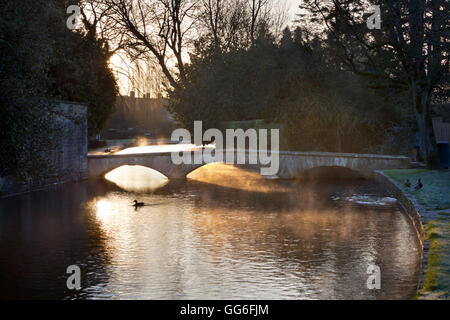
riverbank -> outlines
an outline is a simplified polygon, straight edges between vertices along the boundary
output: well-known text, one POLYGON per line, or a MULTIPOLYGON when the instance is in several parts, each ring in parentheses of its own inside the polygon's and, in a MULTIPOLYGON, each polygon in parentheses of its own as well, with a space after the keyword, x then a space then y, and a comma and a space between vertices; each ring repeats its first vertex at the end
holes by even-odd
MULTIPOLYGON (((418 295, 418 299, 449 299, 450 280, 448 276, 450 269, 450 171, 445 171, 421 169, 397 169, 382 171, 386 176, 396 182, 396 187, 400 189, 404 194, 415 206, 423 224, 424 230, 423 238, 424 250, 424 262, 423 267, 424 272, 418 295), (416 191, 413 187, 419 178, 423 181, 423 188, 416 191), (407 187, 403 184, 407 178, 412 182, 413 186, 407 187)), ((418 231, 420 235, 420 227, 418 231)))

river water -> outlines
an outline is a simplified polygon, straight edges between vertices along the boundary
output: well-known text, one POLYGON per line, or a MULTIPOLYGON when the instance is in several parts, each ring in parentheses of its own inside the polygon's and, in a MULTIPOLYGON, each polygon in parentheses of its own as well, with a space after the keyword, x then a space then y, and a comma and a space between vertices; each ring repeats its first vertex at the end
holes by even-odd
POLYGON ((136 167, 124 167, 107 175, 109 181, 103 180, 63 185, 55 188, 0 200, 0 298, 113 299, 395 299, 414 298, 420 271, 420 253, 414 230, 394 199, 373 182, 364 180, 311 182, 267 180, 252 172, 225 165, 211 164, 194 171, 186 181, 169 181, 152 170, 136 167), (66 268, 77 264, 81 269, 81 291, 70 291, 66 285, 66 268), (381 289, 367 289, 367 267, 377 265, 381 272, 381 289), (131 205, 135 198, 146 205, 136 209, 131 205))

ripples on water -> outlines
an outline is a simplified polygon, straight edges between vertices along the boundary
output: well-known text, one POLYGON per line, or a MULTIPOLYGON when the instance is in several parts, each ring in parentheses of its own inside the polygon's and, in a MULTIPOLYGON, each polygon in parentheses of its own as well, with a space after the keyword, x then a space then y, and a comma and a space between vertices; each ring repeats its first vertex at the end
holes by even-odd
POLYGON ((223 165, 208 165, 192 173, 187 181, 171 182, 147 169, 132 173, 129 166, 107 176, 118 185, 104 181, 67 185, 51 190, 1 200, 0 205, 0 297, 41 298, 247 299, 402 299, 414 297, 419 274, 420 255, 414 232, 407 218, 400 212, 396 202, 374 184, 366 181, 305 183, 294 181, 264 180, 258 174, 223 165), (65 289, 66 267, 73 264, 81 265, 82 272, 82 291, 75 293, 65 289), (381 268, 381 290, 367 290, 367 266, 374 263, 381 268), (146 206, 136 209, 130 205, 134 199, 145 202, 146 206), (142 180, 152 182, 146 187, 142 180))

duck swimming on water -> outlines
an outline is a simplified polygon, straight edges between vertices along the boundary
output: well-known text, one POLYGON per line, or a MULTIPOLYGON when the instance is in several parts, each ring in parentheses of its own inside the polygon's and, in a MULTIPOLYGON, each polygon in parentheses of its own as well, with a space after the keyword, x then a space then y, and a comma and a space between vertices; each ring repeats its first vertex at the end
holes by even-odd
POLYGON ((139 202, 136 200, 134 200, 134 202, 133 206, 137 208, 137 207, 141 207, 145 205, 143 202, 139 202))
POLYGON ((421 189, 423 186, 422 181, 421 183, 421 179, 418 179, 418 183, 415 185, 414 189, 417 190, 421 189))

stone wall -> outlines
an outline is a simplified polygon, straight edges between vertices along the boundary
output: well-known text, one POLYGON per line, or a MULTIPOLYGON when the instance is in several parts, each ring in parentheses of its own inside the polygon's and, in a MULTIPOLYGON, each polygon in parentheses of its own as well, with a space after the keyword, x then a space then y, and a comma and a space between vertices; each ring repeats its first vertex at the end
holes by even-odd
MULTIPOLYGON (((410 162, 409 157, 365 154, 328 153, 324 152, 301 152, 279 151, 279 168, 277 176, 282 179, 289 179, 302 178, 308 170, 321 167, 340 167, 350 169, 357 172, 363 177, 372 178, 375 170, 386 169, 407 168, 410 162)), ((171 152, 161 152, 159 153, 123 154, 91 155, 88 157, 89 175, 90 178, 100 177, 109 171, 114 169, 123 165, 139 165, 148 167, 158 171, 171 179, 182 179, 193 170, 207 163, 216 162, 214 159, 210 160, 204 158, 202 164, 194 164, 193 159, 190 164, 182 164, 176 165, 171 161, 171 152)), ((239 153, 245 153, 245 167, 267 167, 267 165, 249 165, 249 153, 255 153, 255 151, 239 151, 239 153)), ((235 164, 237 155, 234 151, 235 160, 235 164)), ((272 152, 276 155, 277 152, 272 152)))
POLYGON ((87 130, 88 126, 87 121, 87 110, 86 106, 78 103, 62 102, 57 107, 57 115, 55 120, 62 128, 62 134, 58 137, 54 137, 59 139, 59 147, 53 151, 53 162, 55 166, 57 175, 57 180, 81 180, 87 178, 87 169, 88 135, 87 130))
POLYGON ((426 211, 424 207, 418 204, 416 200, 409 197, 404 193, 400 185, 381 171, 377 170, 374 176, 375 180, 381 184, 386 189, 397 199, 405 212, 409 217, 416 231, 418 239, 422 246, 425 238, 425 232, 422 219, 426 211))
POLYGON ((399 184, 389 177, 382 171, 376 171, 374 177, 383 187, 390 191, 399 202, 407 216, 409 217, 414 227, 421 249, 421 260, 422 260, 420 277, 417 289, 418 293, 423 288, 424 274, 424 270, 426 270, 428 260, 429 244, 426 238, 424 226, 426 222, 426 209, 417 202, 414 198, 410 197, 403 192, 402 188, 399 184))
POLYGON ((54 184, 72 181, 78 181, 87 178, 87 161, 88 141, 87 107, 82 104, 74 102, 58 101, 55 104, 51 113, 53 120, 51 126, 55 130, 47 144, 48 148, 43 148, 40 155, 35 155, 45 159, 49 166, 42 175, 43 177, 32 179, 26 183, 14 181, 12 178, 4 177, 0 177, 0 196, 11 195, 43 188, 47 187, 54 184))

